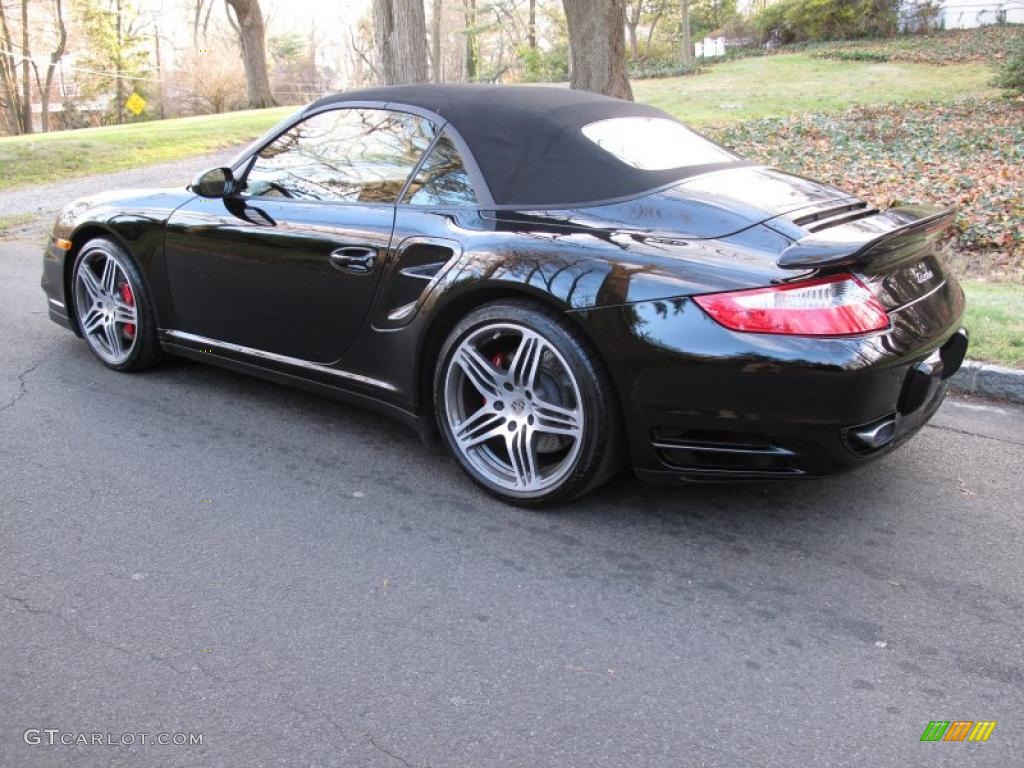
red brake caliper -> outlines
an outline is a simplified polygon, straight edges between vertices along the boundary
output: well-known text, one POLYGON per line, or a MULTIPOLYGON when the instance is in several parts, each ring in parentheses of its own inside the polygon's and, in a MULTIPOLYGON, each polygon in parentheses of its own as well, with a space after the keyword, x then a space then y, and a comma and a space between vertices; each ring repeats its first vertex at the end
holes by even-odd
MULTIPOLYGON (((130 286, 127 281, 120 284, 119 290, 122 300, 129 306, 135 306, 134 296, 130 286)), ((126 338, 134 339, 136 332, 136 325, 131 323, 125 323, 123 328, 126 338)))
MULTIPOLYGON (((504 365, 505 355, 500 352, 495 352, 490 359, 491 363, 498 369, 504 369, 504 365)), ((481 404, 482 408, 486 401, 482 399, 481 404)))

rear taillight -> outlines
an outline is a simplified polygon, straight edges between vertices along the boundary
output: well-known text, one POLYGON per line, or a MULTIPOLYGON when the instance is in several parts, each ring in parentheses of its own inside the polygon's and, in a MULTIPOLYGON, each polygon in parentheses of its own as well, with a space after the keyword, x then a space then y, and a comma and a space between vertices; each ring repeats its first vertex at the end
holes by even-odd
POLYGON ((763 288, 698 296, 693 299, 716 321, 731 330, 759 333, 822 336, 835 336, 859 334, 888 328, 889 320, 884 308, 870 291, 857 279, 848 273, 829 277, 763 288))

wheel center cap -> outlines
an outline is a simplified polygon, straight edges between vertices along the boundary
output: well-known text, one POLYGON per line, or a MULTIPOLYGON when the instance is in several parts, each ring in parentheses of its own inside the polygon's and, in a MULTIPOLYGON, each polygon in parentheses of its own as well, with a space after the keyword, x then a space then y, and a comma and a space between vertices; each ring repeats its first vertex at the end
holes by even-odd
POLYGON ((519 398, 517 398, 512 401, 511 406, 512 411, 516 415, 521 415, 526 409, 526 404, 524 400, 519 398))

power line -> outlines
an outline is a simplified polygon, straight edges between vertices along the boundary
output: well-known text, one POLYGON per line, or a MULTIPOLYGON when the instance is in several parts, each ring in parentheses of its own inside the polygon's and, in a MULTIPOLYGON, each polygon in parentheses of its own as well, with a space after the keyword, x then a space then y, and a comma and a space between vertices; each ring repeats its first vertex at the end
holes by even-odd
MULTIPOLYGON (((129 75, 103 71, 69 65, 61 64, 60 66, 64 69, 91 74, 99 75, 127 80, 132 80, 158 82, 165 82, 165 78, 159 78, 129 75)), ((0 54, 19 61, 27 61, 31 63, 36 67, 40 67, 40 60, 44 68, 50 65, 49 59, 43 59, 39 60, 19 54, 4 48, 0 48, 0 54)))

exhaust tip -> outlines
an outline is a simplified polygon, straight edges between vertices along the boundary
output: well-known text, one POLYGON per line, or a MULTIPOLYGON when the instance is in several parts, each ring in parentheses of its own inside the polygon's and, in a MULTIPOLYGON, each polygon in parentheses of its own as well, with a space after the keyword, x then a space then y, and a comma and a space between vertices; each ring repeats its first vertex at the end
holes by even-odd
POLYGON ((889 416, 870 424, 850 429, 848 434, 850 441, 854 448, 862 452, 876 450, 885 446, 894 439, 896 428, 895 417, 889 416))

